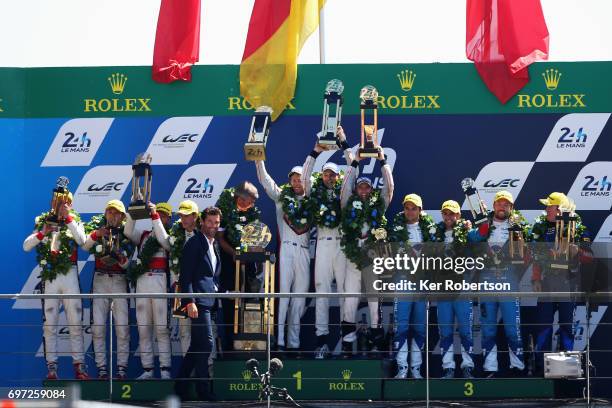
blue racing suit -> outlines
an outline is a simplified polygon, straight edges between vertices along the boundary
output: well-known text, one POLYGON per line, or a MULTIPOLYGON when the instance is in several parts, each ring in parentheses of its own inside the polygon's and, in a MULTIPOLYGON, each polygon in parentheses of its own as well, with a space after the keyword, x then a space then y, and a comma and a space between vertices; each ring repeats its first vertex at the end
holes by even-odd
MULTIPOLYGON (((454 333, 455 319, 456 317, 461 343, 461 349, 462 361, 461 368, 469 367, 474 368, 473 356, 473 334, 472 330, 473 320, 473 300, 462 297, 455 300, 439 300, 437 303, 437 312, 440 340, 440 350, 442 357, 442 369, 455 368, 454 351, 454 333)), ((446 244, 445 255, 453 257, 462 256, 466 250, 465 246, 455 242, 455 238, 451 231, 445 231, 445 227, 443 223, 437 223, 438 231, 437 235, 439 240, 446 244)), ((450 270, 450 277, 457 279, 461 278, 468 280, 466 275, 458 275, 454 272, 450 270)), ((437 281, 442 282, 443 278, 437 281)))
MULTIPOLYGON (((579 215, 576 225, 574 241, 578 247, 578 252, 570 258, 567 269, 555 267, 559 262, 554 259, 551 252, 555 241, 556 229, 556 223, 546 220, 545 216, 541 216, 534 222, 531 233, 533 241, 534 263, 532 281, 542 281, 542 292, 566 292, 575 289, 577 285, 577 273, 582 266, 593 262, 592 252, 590 247, 591 241, 590 235, 586 227, 582 224, 579 215)), ((543 301, 539 299, 537 307, 537 325, 535 350, 538 356, 536 363, 537 367, 541 369, 543 364, 543 353, 552 351, 552 341, 554 313, 558 310, 558 332, 561 350, 572 351, 574 343, 573 323, 576 304, 574 300, 562 301, 543 301)), ((567 228, 564 228, 563 236, 567 236, 567 228)))
MULTIPOLYGON (((484 360, 482 369, 486 372, 498 372, 497 346, 496 341, 498 322, 498 310, 501 314, 506 338, 508 343, 510 368, 524 369, 523 352, 520 325, 520 300, 516 297, 498 297, 493 296, 480 299, 482 344, 484 360)), ((480 255, 485 257, 485 267, 479 274, 479 281, 493 283, 509 283, 512 291, 517 291, 522 274, 525 270, 525 263, 529 263, 526 251, 522 249, 525 256, 521 259, 516 258, 510 259, 508 248, 509 226, 509 221, 497 221, 490 217, 488 222, 484 223, 478 228, 472 229, 467 237, 470 242, 483 242, 486 247, 479 247, 477 251, 480 255)), ((523 239, 527 238, 523 234, 523 239)))
MULTIPOLYGON (((422 352, 426 337, 426 302, 422 300, 412 300, 408 298, 394 298, 394 320, 395 330, 393 344, 398 366, 408 366, 408 352, 410 348, 410 359, 409 364, 411 368, 419 368, 422 363, 422 352), (408 341, 409 331, 412 327, 412 338, 410 344, 408 341)), ((429 228, 435 227, 432 219, 422 214, 418 223, 412 224, 406 224, 402 212, 395 216, 390 235, 392 241, 401 241, 400 245, 409 244, 408 252, 413 256, 419 257, 425 242, 429 242, 429 228)), ((411 276, 413 282, 418 275, 414 272, 411 276)), ((401 280, 404 276, 398 274, 395 280, 401 280)))

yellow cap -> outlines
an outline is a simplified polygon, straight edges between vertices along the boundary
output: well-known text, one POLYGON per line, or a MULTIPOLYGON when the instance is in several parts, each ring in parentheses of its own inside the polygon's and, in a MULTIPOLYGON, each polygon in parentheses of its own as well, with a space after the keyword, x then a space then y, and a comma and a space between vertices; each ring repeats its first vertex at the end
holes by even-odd
POLYGON ((506 190, 501 190, 496 193, 493 202, 494 202, 501 199, 504 199, 508 201, 512 204, 514 204, 513 194, 506 190))
POLYGON ((552 192, 554 193, 550 193, 548 197, 544 199, 540 199, 539 202, 544 205, 547 206, 560 206, 567 202, 567 198, 564 193, 556 192, 552 192))
POLYGON ((199 213, 198 205, 193 201, 189 200, 185 200, 180 203, 179 206, 178 210, 178 214, 188 215, 194 213, 199 213))
POLYGON ((446 200, 442 205, 441 211, 446 210, 444 209, 449 210, 456 214, 457 214, 461 213, 460 206, 457 201, 451 200, 446 200))
POLYGON ((412 193, 414 194, 409 194, 405 196, 403 200, 403 204, 405 204, 409 202, 422 209, 423 208, 422 201, 421 197, 419 195, 412 193))
POLYGON ((120 200, 114 199, 107 202, 106 207, 105 209, 108 210, 109 208, 113 208, 122 213, 125 214, 125 206, 120 200))
POLYGON ((172 216, 172 207, 169 203, 165 202, 161 202, 157 204, 156 205, 156 211, 158 212, 162 212, 169 216, 172 216))

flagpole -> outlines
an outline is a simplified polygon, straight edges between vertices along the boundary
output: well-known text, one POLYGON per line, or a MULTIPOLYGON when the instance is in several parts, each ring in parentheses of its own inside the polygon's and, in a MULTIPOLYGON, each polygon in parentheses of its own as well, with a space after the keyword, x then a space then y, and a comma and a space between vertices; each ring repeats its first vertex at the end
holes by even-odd
POLYGON ((319 56, 320 64, 324 64, 326 63, 325 58, 325 32, 324 7, 321 7, 320 11, 319 20, 319 56))

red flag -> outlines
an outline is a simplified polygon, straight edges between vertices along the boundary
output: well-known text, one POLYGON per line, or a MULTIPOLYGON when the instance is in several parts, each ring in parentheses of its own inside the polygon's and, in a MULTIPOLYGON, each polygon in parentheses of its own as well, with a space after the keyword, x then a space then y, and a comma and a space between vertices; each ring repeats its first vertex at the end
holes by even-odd
POLYGON ((153 59, 152 76, 156 82, 168 83, 178 80, 191 80, 191 66, 199 60, 200 4, 200 0, 162 0, 157 25, 153 59))
POLYGON ((528 66, 538 60, 544 60, 548 58, 549 35, 541 6, 540 0, 467 0, 466 36, 466 54, 468 59, 472 60, 483 81, 492 93, 504 104, 529 82, 528 66))

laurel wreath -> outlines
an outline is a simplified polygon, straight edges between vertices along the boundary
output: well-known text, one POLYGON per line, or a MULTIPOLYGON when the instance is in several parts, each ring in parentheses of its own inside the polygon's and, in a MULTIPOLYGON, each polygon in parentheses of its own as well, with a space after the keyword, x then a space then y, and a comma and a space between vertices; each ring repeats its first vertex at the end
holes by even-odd
POLYGON ((368 199, 362 201, 357 194, 351 195, 342 213, 341 229, 342 233, 341 246, 347 258, 360 268, 364 266, 367 261, 367 257, 362 247, 372 244, 376 241, 374 234, 375 230, 386 227, 387 222, 384 215, 385 209, 385 203, 379 191, 373 191, 368 199), (363 224, 366 224, 370 233, 361 246, 359 245, 363 224))
MULTIPOLYGON (((467 244, 467 238, 469 229, 467 227, 467 222, 463 219, 459 219, 456 223, 452 230, 453 242, 454 244, 463 245, 467 244)), ((437 242, 445 242, 445 235, 446 227, 443 221, 436 224, 436 232, 433 237, 432 241, 437 242)))
MULTIPOLYGON (((59 275, 63 275, 67 274, 73 265, 71 257, 76 245, 72 234, 66 225, 59 226, 59 250, 56 252, 51 251, 51 237, 45 236, 41 242, 36 246, 37 256, 37 262, 41 269, 40 279, 44 281, 51 282, 59 275)), ((43 228, 49 213, 45 212, 35 218, 35 229, 40 232, 43 228)), ((75 223, 80 221, 80 215, 75 211, 71 209, 70 214, 75 223)))
MULTIPOLYGON (((129 259, 132 255, 135 249, 135 245, 124 235, 124 225, 122 224, 119 229, 120 244, 119 242, 120 253, 124 256, 129 259)), ((104 215, 100 214, 92 217, 90 221, 85 226, 85 230, 86 234, 90 234, 90 233, 106 226, 107 223, 104 215)), ((102 246, 102 241, 103 237, 97 237, 96 243, 88 251, 96 257, 103 256, 104 249, 102 246)))
POLYGON ((259 219, 261 214, 260 210, 255 205, 245 211, 239 211, 236 205, 234 193, 234 188, 224 189, 215 205, 222 211, 222 216, 221 227, 225 229, 225 236, 229 244, 234 248, 239 246, 243 228, 248 224, 259 219))
POLYGON ((145 239, 144 243, 141 248, 135 262, 131 262, 129 267, 127 276, 129 281, 135 282, 149 269, 149 265, 153 257, 159 250, 161 246, 157 240, 153 235, 152 231, 145 239))
POLYGON ((169 237, 168 238, 170 246, 170 251, 168 260, 170 271, 178 276, 180 273, 180 261, 183 249, 186 239, 186 233, 179 219, 173 224, 168 233, 169 237))
POLYGON ((311 209, 306 198, 299 199, 290 184, 285 184, 281 186, 280 200, 283 212, 286 216, 289 223, 296 229, 303 229, 312 224, 313 218, 311 209))
MULTIPOLYGON (((402 242, 406 243, 410 240, 408 228, 406 226, 406 222, 404 212, 400 211, 393 219, 393 223, 390 229, 390 242, 402 242)), ((419 227, 421 231, 423 242, 427 242, 432 241, 432 235, 436 235, 436 226, 435 222, 431 216, 425 212, 421 211, 418 222, 419 227)))
POLYGON ((318 172, 313 175, 313 179, 309 200, 309 204, 314 217, 314 221, 315 225, 328 228, 335 228, 340 225, 341 219, 340 192, 344 175, 342 171, 331 190, 323 182, 322 173, 318 172))

